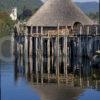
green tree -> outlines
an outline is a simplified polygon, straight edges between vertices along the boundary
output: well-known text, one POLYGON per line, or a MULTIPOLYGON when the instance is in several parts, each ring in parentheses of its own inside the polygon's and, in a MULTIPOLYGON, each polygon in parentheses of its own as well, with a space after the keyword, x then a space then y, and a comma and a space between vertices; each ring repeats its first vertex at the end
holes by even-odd
POLYGON ((9 16, 10 15, 6 12, 0 12, 0 37, 3 36, 4 36, 10 33, 13 27, 14 23, 9 16))
POLYGON ((99 22, 99 12, 94 12, 96 13, 88 13, 87 15, 93 20, 99 22))

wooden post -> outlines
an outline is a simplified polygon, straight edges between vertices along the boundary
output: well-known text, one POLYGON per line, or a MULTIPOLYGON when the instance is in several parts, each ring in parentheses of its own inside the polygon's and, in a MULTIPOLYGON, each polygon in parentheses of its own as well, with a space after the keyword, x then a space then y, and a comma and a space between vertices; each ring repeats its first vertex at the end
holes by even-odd
MULTIPOLYGON (((90 52, 89 48, 90 50, 89 45, 86 44, 88 44, 90 32, 88 31, 90 31, 90 27, 88 25, 87 29, 87 33, 86 42, 88 42, 84 45, 87 45, 85 46, 87 51, 86 50, 88 56, 89 51, 88 53, 89 50, 90 52)), ((84 42, 85 43, 85 39, 84 42)))
POLYGON ((79 41, 79 51, 80 63, 81 65, 81 62, 82 58, 81 60, 82 54, 82 45, 81 41, 82 43, 81 39, 82 31, 82 26, 80 26, 80 35, 78 43, 79 41))
POLYGON ((91 27, 87 26, 87 35, 89 35, 89 32, 90 28, 91 27))
POLYGON ((98 33, 98 29, 97 25, 95 29, 96 31, 95 36, 93 42, 94 40, 94 49, 93 53, 95 53, 95 52, 98 47, 99 42, 98 44, 97 42, 98 36, 97 37, 98 33))
POLYGON ((64 65, 65 69, 64 67, 64 73, 66 76, 66 72, 67 60, 67 37, 65 33, 64 40, 64 56, 65 62, 64 60, 65 63, 65 67, 64 65))
POLYGON ((41 27, 41 37, 43 34, 43 27, 41 27))
POLYGON ((96 26, 96 35, 98 35, 98 28, 100 27, 96 26))
MULTIPOLYGON (((98 32, 98 28, 100 27, 96 26, 95 25, 96 35, 96 39, 94 40, 99 40, 98 34, 99 36, 98 32)), ((94 44, 97 46, 97 50, 99 50, 100 48, 100 41, 97 42, 99 43, 94 44)))
POLYGON ((57 66, 58 68, 57 63, 57 59, 58 61, 57 56, 57 35, 55 38, 54 50, 55 60, 54 67, 55 65, 55 73, 57 77, 57 66))
POLYGON ((82 30, 82 26, 80 26, 79 30, 79 34, 80 36, 78 38, 78 50, 79 54, 78 52, 79 64, 80 64, 79 67, 81 64, 81 62, 82 58, 81 60, 82 53, 81 40, 82 30))
POLYGON ((64 39, 64 43, 65 53, 65 72, 64 70, 65 74, 66 82, 67 84, 67 77, 68 79, 67 75, 68 77, 67 66, 68 64, 67 59, 68 57, 67 52, 68 54, 67 47, 67 34, 69 34, 69 32, 67 28, 67 27, 66 25, 66 30, 64 39))
MULTIPOLYGON (((38 59, 38 51, 37 53, 38 49, 38 37, 34 38, 37 40, 35 40, 36 48, 36 71, 37 83, 38 85, 38 61, 37 63, 38 59)), ((38 25, 36 28, 36 32, 38 35, 38 25)))
POLYGON ((31 29, 29 41, 29 56, 32 56, 32 39, 33 27, 31 25, 31 29))
POLYGON ((37 53, 38 49, 38 38, 36 36, 36 72, 37 82, 38 84, 38 51, 37 53))
POLYGON ((28 71, 28 30, 26 26, 25 34, 25 38, 24 47, 24 51, 25 63, 25 73, 29 72, 28 71))
MULTIPOLYGON (((67 55, 66 53, 67 57, 67 66, 68 68, 69 63, 69 48, 67 42, 68 44, 68 37, 70 33, 70 32, 67 26, 66 27, 66 34, 67 32, 66 36, 66 40, 67 50, 67 55)), ((66 74, 67 76, 67 71, 66 74)), ((67 68, 66 68, 66 69, 67 69, 67 68)))
POLYGON ((66 73, 66 50, 67 52, 66 47, 66 35, 64 35, 63 40, 64 40, 63 45, 63 51, 64 63, 64 76, 67 76, 65 75, 66 73))
MULTIPOLYGON (((36 59, 36 73, 37 85, 38 83, 38 37, 35 37, 35 44, 36 48, 35 46, 36 59)), ((36 34, 38 34, 38 25, 36 28, 36 34)))
POLYGON ((41 27, 41 82, 43 85, 43 37, 42 39, 43 31, 43 27, 41 27))
POLYGON ((50 70, 50 37, 48 32, 48 39, 47 43, 48 55, 48 67, 47 65, 48 69, 48 80, 49 82, 50 70))
POLYGON ((43 40, 41 36, 41 82, 43 85, 43 40))
MULTIPOLYGON (((54 52, 53 41, 53 37, 51 37, 51 41, 52 45, 51 47, 52 51, 51 58, 52 62, 51 65, 52 63, 51 67, 52 65, 52 69, 54 69, 53 66, 54 68, 53 63, 54 52)), ((53 71, 53 70, 52 70, 52 71, 53 71)))
POLYGON ((82 35, 82 26, 80 26, 80 30, 79 31, 80 35, 82 35))
POLYGON ((59 24, 57 27, 57 32, 58 30, 57 35, 57 75, 58 85, 59 83, 59 24))

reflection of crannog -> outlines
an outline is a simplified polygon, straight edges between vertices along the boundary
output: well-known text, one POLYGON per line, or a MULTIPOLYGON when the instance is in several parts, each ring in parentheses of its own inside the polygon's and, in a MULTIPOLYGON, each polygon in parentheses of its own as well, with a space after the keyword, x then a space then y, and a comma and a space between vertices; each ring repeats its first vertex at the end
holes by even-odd
POLYGON ((95 68, 91 67, 91 65, 90 60, 86 58, 82 59, 82 63, 80 67, 80 65, 78 65, 72 68, 68 67, 67 70, 68 71, 65 71, 66 67, 65 68, 66 64, 65 60, 66 58, 62 56, 60 57, 59 58, 59 62, 57 58, 57 57, 52 56, 50 57, 45 57, 47 58, 43 57, 40 61, 40 58, 29 57, 28 61, 26 62, 25 63, 25 59, 21 56, 22 57, 18 56, 17 57, 15 56, 16 60, 15 58, 15 78, 17 81, 17 78, 23 76, 32 84, 41 84, 45 83, 43 84, 56 83, 54 84, 58 83, 59 85, 61 84, 65 84, 69 86, 76 86, 76 87, 78 86, 83 88, 88 87, 99 88, 100 84, 100 78, 99 74, 100 72, 100 68, 95 68), (59 69, 58 67, 59 64, 59 69))

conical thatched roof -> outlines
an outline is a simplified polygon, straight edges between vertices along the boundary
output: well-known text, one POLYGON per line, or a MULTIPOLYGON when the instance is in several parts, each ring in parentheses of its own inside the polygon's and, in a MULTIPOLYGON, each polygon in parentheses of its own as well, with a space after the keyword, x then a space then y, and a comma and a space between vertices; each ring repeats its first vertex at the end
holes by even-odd
POLYGON ((67 26, 65 25, 72 26, 75 22, 79 22, 83 24, 83 25, 87 25, 92 24, 92 22, 77 6, 71 1, 73 0, 48 0, 33 16, 28 20, 27 25, 29 26, 33 25, 31 26, 57 26, 59 24, 61 26, 67 26))

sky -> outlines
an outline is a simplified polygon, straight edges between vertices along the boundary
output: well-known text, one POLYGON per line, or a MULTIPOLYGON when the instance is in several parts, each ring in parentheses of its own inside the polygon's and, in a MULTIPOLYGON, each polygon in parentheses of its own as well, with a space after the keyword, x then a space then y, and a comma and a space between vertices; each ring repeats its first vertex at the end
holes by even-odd
MULTIPOLYGON (((74 0, 72 1, 81 2, 89 2, 94 1, 99 2, 99 0, 74 0)), ((47 0, 43 0, 41 1, 45 1, 47 0)))

